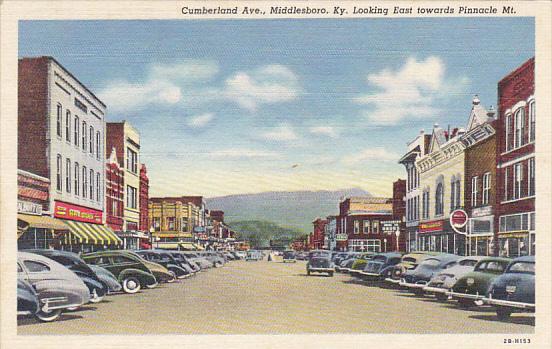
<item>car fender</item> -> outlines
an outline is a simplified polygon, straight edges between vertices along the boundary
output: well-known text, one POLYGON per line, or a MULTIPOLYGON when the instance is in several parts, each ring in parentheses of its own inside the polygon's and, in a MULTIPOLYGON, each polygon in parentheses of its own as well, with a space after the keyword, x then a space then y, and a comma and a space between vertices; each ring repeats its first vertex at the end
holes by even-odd
POLYGON ((129 268, 124 270, 119 273, 119 275, 118 279, 121 284, 125 278, 132 276, 138 278, 143 285, 148 285, 156 283, 157 281, 154 275, 148 272, 138 269, 133 268, 129 268))
POLYGON ((78 275, 81 279, 89 289, 90 293, 92 293, 94 289, 98 290, 96 291, 99 296, 102 296, 106 294, 108 290, 106 285, 100 281, 87 276, 82 275, 78 275))
POLYGON ((177 265, 170 263, 168 264, 167 265, 167 269, 175 272, 176 276, 179 276, 189 274, 189 272, 183 268, 177 265))

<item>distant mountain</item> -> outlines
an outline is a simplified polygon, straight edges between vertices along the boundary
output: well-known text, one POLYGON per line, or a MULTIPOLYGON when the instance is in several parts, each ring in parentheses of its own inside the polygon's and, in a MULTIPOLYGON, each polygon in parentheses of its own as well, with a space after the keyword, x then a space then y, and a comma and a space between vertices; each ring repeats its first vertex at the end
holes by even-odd
POLYGON ((255 220, 272 222, 282 227, 292 228, 305 233, 312 232, 312 221, 318 217, 324 218, 329 215, 337 215, 339 202, 342 198, 352 196, 371 196, 371 194, 359 188, 351 188, 334 191, 303 191, 281 192, 266 192, 254 194, 245 194, 208 198, 206 200, 207 208, 215 210, 224 210, 226 222, 255 220))
POLYGON ((249 220, 247 221, 232 221, 227 223, 238 233, 238 238, 247 240, 255 247, 266 247, 270 245, 270 240, 277 239, 285 239, 287 238, 292 240, 303 234, 299 230, 295 229, 282 227, 272 222, 261 220, 249 220))

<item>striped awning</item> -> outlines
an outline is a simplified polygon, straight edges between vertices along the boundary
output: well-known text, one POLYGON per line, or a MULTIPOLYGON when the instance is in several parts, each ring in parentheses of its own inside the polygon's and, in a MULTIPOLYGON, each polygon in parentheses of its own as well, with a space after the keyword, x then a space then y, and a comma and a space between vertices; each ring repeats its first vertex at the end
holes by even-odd
POLYGON ((122 240, 118 237, 116 235, 109 227, 101 225, 85 223, 73 221, 64 221, 68 225, 71 232, 77 238, 80 243, 93 244, 112 245, 121 244, 122 240))

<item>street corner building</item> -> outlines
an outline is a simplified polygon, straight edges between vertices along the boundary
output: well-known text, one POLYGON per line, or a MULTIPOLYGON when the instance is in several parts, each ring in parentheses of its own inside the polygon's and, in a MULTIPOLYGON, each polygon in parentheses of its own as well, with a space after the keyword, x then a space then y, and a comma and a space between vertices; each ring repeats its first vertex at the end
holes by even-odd
POLYGON ((37 247, 43 248, 56 247, 70 250, 87 251, 121 245, 121 241, 105 223, 105 131, 106 105, 71 73, 52 57, 20 58, 18 65, 18 201, 18 243, 20 248, 37 247))

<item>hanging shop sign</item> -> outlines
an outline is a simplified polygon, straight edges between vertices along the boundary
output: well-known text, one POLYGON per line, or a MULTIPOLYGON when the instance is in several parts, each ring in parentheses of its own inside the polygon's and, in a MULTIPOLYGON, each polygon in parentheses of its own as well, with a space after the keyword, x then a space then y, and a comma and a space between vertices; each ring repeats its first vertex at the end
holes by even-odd
POLYGON ((466 212, 461 209, 457 209, 451 212, 449 220, 450 220, 450 224, 454 231, 460 234, 467 234, 466 230, 462 230, 466 225, 468 221, 468 216, 466 212))
POLYGON ((84 207, 63 202, 55 201, 54 212, 54 217, 57 218, 78 221, 82 222, 91 223, 101 224, 103 212, 99 210, 92 209, 84 207))
POLYGON ((42 205, 31 202, 18 200, 17 202, 18 206, 18 213, 21 213, 35 215, 42 215, 42 205))
POLYGON ((393 220, 395 221, 385 221, 381 222, 382 226, 381 225, 383 233, 388 234, 392 234, 396 232, 398 230, 400 230, 400 225, 401 221, 397 220, 393 220))

